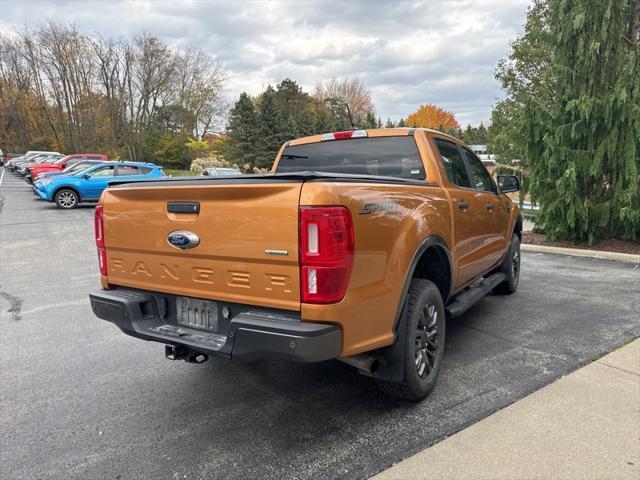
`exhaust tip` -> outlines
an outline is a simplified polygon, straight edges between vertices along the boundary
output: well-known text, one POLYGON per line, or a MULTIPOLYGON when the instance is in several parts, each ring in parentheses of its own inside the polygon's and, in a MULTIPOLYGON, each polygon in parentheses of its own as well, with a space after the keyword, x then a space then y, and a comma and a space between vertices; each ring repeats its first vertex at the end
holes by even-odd
POLYGON ((341 361, 354 367, 364 374, 371 375, 375 373, 379 369, 379 364, 378 360, 374 357, 366 354, 359 354, 354 356, 346 357, 341 357, 337 359, 341 361))

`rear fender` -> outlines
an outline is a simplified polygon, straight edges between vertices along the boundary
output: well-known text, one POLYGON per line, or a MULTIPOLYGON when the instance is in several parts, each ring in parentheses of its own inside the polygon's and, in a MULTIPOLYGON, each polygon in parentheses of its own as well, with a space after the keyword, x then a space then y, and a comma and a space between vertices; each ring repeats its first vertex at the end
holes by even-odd
MULTIPOLYGON (((405 343, 406 327, 406 307, 408 290, 421 258, 424 253, 431 247, 438 246, 446 253, 450 271, 449 297, 453 291, 454 279, 453 265, 447 244, 439 235, 430 235, 419 246, 414 256, 405 280, 399 305, 397 311, 394 330, 396 339, 394 343, 388 347, 382 348, 375 353, 379 363, 379 367, 374 376, 381 379, 396 382, 400 382, 404 380, 404 354, 403 347, 405 343)), ((443 298, 445 306, 449 298, 443 298)))

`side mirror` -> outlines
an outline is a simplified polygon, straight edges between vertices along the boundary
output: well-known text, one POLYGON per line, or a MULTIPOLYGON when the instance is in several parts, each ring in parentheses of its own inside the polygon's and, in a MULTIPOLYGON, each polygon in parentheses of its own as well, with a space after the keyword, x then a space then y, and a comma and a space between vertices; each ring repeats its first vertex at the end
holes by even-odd
POLYGON ((517 176, 507 175, 498 175, 498 186, 501 193, 508 193, 518 191, 520 190, 519 180, 517 176))
POLYGON ((87 173, 85 174, 83 174, 83 178, 88 180, 89 179, 91 178, 91 175, 87 173))
POLYGON ((208 170, 206 169, 202 171, 202 175, 204 176, 208 176, 210 175, 208 170))

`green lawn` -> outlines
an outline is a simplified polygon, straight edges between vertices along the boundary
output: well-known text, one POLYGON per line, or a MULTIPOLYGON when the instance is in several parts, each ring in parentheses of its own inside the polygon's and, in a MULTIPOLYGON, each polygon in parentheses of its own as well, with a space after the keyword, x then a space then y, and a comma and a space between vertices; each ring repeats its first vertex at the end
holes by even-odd
POLYGON ((189 170, 169 169, 163 169, 165 175, 170 176, 176 177, 177 176, 190 176, 191 174, 189 170))

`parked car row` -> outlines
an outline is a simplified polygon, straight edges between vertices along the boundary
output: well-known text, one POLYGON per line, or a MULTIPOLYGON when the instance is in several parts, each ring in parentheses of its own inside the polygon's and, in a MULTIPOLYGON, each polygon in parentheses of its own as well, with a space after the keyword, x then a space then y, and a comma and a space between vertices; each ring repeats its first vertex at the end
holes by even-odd
POLYGON ((58 152, 44 151, 29 151, 23 155, 12 158, 6 161, 4 165, 6 170, 17 172, 25 165, 31 163, 39 163, 47 161, 54 161, 64 156, 58 152))
POLYGON ((79 203, 97 201, 104 190, 112 180, 125 176, 129 179, 151 178, 165 176, 161 167, 152 163, 109 161, 107 155, 91 153, 83 153, 67 155, 63 155, 57 152, 27 152, 25 155, 8 160, 5 164, 5 169, 25 178, 26 182, 32 186, 35 195, 43 200, 56 203, 59 208, 70 209, 77 207, 79 203))

